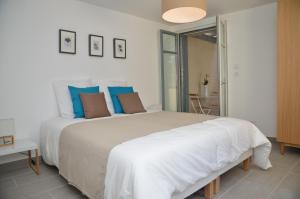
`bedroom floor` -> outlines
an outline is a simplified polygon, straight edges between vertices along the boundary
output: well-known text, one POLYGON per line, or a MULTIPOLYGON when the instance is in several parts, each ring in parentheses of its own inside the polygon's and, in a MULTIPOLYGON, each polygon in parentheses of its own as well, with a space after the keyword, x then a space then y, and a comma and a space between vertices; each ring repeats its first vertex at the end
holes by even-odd
MULTIPOLYGON (((214 198, 219 199, 254 199, 300 199, 300 150, 296 149, 288 149, 285 156, 280 156, 278 144, 274 143, 271 157, 271 161, 273 165, 272 169, 268 171, 263 171, 253 166, 249 172, 245 172, 239 167, 234 168, 221 177, 221 192, 214 198)), ((6 165, 0 165, 0 199, 73 199, 86 198, 77 190, 71 186, 68 185, 65 180, 58 175, 57 169, 42 164, 41 176, 37 176, 29 169, 26 166, 25 162, 19 160, 19 162, 6 165)), ((187 199, 202 199, 203 195, 200 191, 187 199)))

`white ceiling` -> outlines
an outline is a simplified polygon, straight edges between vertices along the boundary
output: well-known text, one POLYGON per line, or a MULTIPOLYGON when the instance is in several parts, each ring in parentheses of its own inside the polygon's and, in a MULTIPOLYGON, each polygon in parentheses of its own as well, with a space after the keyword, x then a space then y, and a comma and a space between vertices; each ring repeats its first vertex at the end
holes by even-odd
MULTIPOLYGON (((89 3, 110 9, 126 13, 154 21, 162 22, 161 15, 161 0, 79 0, 89 3)), ((207 0, 208 8, 208 16, 214 16, 222 14, 250 8, 270 3, 278 1, 276 0, 207 0)))

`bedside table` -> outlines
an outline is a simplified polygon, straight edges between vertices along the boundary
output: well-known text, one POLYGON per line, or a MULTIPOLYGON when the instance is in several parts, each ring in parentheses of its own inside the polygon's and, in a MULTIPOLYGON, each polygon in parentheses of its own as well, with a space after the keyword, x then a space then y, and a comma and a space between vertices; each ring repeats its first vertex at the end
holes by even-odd
POLYGON ((0 147, 0 156, 8 155, 16 153, 24 152, 28 152, 28 164, 31 169, 38 175, 40 174, 40 165, 39 154, 38 150, 39 148, 37 144, 30 140, 26 139, 19 139, 21 140, 16 140, 14 144, 12 145, 0 147), (32 160, 32 156, 31 153, 34 149, 36 155, 35 160, 35 161, 32 160))

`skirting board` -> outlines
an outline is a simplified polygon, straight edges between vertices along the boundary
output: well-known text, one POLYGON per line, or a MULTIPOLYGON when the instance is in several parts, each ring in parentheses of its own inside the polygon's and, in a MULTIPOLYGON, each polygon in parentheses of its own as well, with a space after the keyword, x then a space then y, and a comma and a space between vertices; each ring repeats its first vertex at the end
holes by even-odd
POLYGON ((221 175, 227 172, 227 171, 240 164, 245 160, 252 156, 253 154, 253 150, 251 149, 241 155, 239 159, 232 163, 219 170, 214 172, 207 177, 195 183, 195 184, 184 191, 180 193, 175 193, 172 197, 172 199, 182 199, 187 197, 191 195, 199 190, 204 187, 211 182, 221 175))

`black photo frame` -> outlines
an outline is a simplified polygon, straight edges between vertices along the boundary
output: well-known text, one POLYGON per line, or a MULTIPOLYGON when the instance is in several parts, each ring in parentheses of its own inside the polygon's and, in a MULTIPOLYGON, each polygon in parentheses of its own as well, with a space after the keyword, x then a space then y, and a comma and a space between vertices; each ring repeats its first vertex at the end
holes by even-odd
POLYGON ((76 54, 76 33, 75 31, 71 31, 62 29, 59 29, 59 53, 74 54, 76 54))
POLYGON ((94 35, 90 34, 89 37, 89 56, 99 57, 103 57, 104 53, 104 37, 99 35, 94 35), (98 39, 98 43, 97 41, 98 39), (100 45, 102 46, 99 46, 100 45))
POLYGON ((126 40, 124 39, 114 38, 113 41, 113 52, 114 50, 113 54, 114 58, 125 59, 126 59, 126 55, 127 51, 126 46, 126 40))

